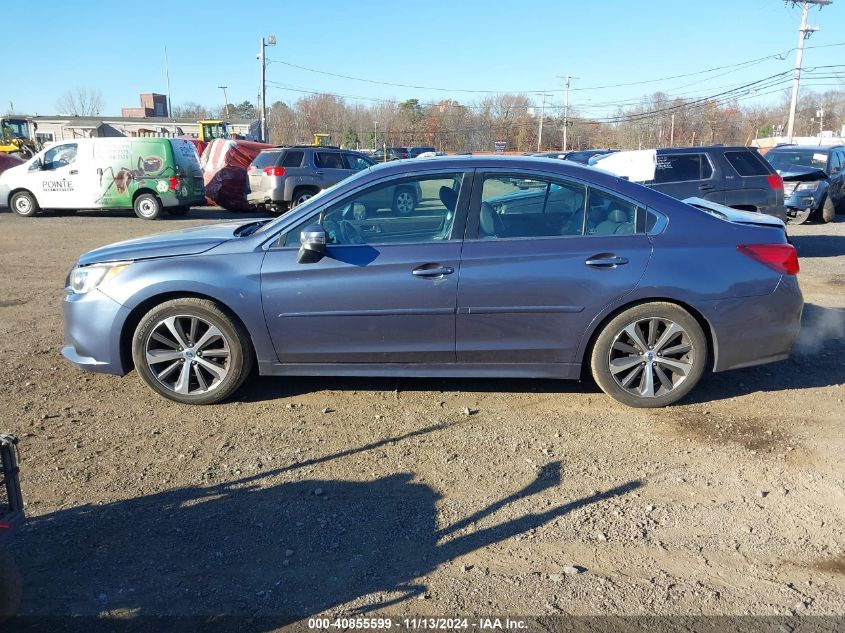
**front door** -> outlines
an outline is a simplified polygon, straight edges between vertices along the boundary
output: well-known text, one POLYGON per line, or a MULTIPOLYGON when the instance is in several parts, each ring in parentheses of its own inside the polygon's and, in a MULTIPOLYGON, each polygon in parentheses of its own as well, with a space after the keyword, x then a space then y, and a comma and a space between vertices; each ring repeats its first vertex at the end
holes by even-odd
POLYGON ((261 274, 263 310, 280 363, 451 363, 455 361, 455 309, 461 245, 468 195, 463 189, 464 174, 449 172, 384 181, 320 210, 287 231, 267 252, 261 274), (329 239, 326 256, 316 263, 298 263, 299 236, 303 227, 317 223, 323 224, 329 239), (410 187, 421 192, 426 211, 411 216, 401 215, 390 207, 396 187, 410 187), (373 199, 385 200, 384 208, 371 209, 373 199))
POLYGON ((539 175, 517 175, 487 173, 479 194, 474 194, 467 234, 462 256, 456 326, 458 363, 572 363, 588 324, 604 307, 633 289, 644 272, 651 250, 649 238, 636 227, 645 223, 644 210, 630 202, 583 184, 539 175))
POLYGON ((40 207, 47 209, 82 209, 90 207, 93 202, 90 189, 90 182, 97 176, 93 173, 85 173, 86 169, 90 170, 92 162, 82 155, 84 151, 91 151, 91 146, 71 142, 57 145, 44 152, 41 159, 41 169, 33 169, 27 174, 33 183, 33 190, 40 207))

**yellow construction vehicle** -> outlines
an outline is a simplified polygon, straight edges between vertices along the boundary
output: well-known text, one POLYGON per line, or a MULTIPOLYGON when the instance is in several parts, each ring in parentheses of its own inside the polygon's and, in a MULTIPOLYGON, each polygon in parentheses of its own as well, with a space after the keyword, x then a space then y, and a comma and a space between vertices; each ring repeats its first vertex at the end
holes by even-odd
POLYGON ((207 142, 210 142, 216 139, 231 139, 232 135, 229 129, 229 123, 221 120, 199 120, 199 140, 207 142))
POLYGON ((326 133, 315 133, 313 145, 316 146, 327 146, 331 145, 331 135, 326 133))
POLYGON ((29 158, 40 150, 40 144, 34 139, 35 124, 32 120, 25 117, 13 116, 5 116, 0 119, 0 153, 16 155, 22 158, 29 158))

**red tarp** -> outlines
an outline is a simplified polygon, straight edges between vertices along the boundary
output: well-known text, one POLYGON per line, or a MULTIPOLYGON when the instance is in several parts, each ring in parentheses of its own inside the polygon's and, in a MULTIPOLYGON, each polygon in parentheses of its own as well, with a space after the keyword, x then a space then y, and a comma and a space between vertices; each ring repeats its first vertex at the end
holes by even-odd
POLYGON ((239 140, 216 139, 209 144, 202 153, 201 159, 206 195, 210 203, 234 211, 246 211, 252 208, 246 201, 247 170, 251 162, 261 151, 273 147, 268 144, 239 140))
POLYGON ((0 153, 0 174, 7 169, 23 164, 25 161, 15 156, 5 153, 0 153))

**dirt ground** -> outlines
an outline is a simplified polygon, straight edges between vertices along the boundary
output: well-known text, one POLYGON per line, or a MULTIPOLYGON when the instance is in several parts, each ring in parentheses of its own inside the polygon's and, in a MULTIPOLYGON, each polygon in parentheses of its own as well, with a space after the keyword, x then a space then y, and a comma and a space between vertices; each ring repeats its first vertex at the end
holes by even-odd
POLYGON ((105 243, 230 216, 218 210, 195 210, 189 217, 145 223, 128 213, 95 213, 25 219, 0 213, 0 429, 20 435, 28 524, 9 545, 21 577, 22 615, 142 615, 241 614, 274 616, 283 622, 320 614, 457 615, 521 614, 845 615, 845 217, 830 225, 812 224, 789 228, 801 257, 801 283, 807 302, 801 344, 788 362, 708 376, 685 403, 663 410, 632 410, 617 404, 590 385, 528 380, 256 379, 232 402, 212 407, 184 407, 155 396, 132 374, 124 378, 82 373, 62 360, 60 307, 64 277, 80 253, 105 243))

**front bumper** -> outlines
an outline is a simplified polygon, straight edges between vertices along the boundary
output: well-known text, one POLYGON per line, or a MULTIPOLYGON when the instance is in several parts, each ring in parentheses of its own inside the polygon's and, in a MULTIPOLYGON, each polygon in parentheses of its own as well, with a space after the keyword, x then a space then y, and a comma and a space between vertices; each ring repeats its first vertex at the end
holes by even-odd
POLYGON ((783 275, 774 291, 769 295, 747 297, 709 302, 702 311, 711 326, 714 339, 715 356, 714 371, 723 371, 778 361, 787 358, 799 334, 803 301, 803 297, 796 276, 783 275))
POLYGON ((67 293, 63 301, 64 343, 62 354, 70 363, 81 369, 108 374, 123 375, 128 372, 121 354, 121 331, 130 311, 95 288, 86 294, 67 293))

